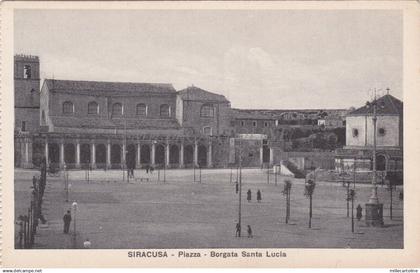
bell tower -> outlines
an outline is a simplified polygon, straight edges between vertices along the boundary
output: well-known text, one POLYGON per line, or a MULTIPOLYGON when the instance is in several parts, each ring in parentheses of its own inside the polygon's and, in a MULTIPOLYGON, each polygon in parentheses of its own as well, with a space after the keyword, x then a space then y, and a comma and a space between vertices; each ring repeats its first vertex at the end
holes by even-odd
POLYGON ((14 80, 15 114, 15 130, 21 133, 38 131, 40 120, 40 81, 39 60, 38 56, 24 55, 14 55, 14 80))

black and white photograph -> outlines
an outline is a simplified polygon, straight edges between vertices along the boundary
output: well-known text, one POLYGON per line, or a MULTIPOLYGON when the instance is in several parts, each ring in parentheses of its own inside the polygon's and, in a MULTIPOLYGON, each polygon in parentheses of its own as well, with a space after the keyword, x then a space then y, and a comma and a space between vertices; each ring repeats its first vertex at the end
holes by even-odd
POLYGON ((403 154, 402 13, 397 11, 217 10, 150 10, 144 11, 17 10, 14 17, 15 185, 15 248, 42 248, 53 249, 86 248, 105 249, 232 248, 403 248, 403 154))
POLYGON ((257 258, 288 259, 289 251, 301 249, 336 250, 404 250, 407 246, 407 202, 407 177, 404 146, 408 130, 404 104, 406 99, 404 12, 400 9, 308 9, 226 8, 218 4, 215 8, 94 8, 14 8, 13 13, 13 45, 10 56, 13 80, 10 91, 15 113, 0 113, 13 122, 13 132, 2 130, 1 134, 13 135, 9 157, 13 175, 12 219, 13 251, 57 250, 79 250, 88 253, 100 250, 125 250, 126 259, 185 259, 203 258, 228 260, 239 258, 257 262, 257 258))

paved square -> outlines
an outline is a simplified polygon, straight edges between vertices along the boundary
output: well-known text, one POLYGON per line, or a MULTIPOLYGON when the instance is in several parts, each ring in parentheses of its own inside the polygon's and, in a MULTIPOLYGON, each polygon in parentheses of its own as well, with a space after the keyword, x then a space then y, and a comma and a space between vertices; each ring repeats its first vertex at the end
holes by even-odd
MULTIPOLYGON (((355 234, 351 233, 351 219, 346 217, 346 189, 340 183, 317 182, 313 199, 313 210, 312 229, 308 229, 308 219, 309 201, 304 195, 304 181, 300 179, 292 179, 291 206, 291 219, 289 224, 285 224, 285 198, 282 194, 284 177, 278 177, 277 187, 272 174, 268 185, 266 172, 259 169, 243 169, 242 210, 243 238, 235 238, 235 224, 238 218, 238 196, 235 192, 235 185, 229 181, 230 170, 202 170, 202 183, 193 182, 193 170, 167 170, 165 174, 167 183, 163 183, 163 171, 159 173, 160 183, 157 170, 150 177, 150 182, 137 180, 122 181, 123 176, 122 171, 109 171, 97 170, 90 173, 90 182, 85 181, 85 171, 70 171, 70 201, 77 200, 78 208, 76 219, 77 233, 77 247, 80 248, 84 239, 89 238, 92 243, 92 248, 104 249, 115 248, 129 249, 150 248, 344 248, 403 248, 403 202, 398 199, 398 189, 393 198, 393 221, 389 217, 389 191, 379 186, 379 197, 384 206, 384 216, 385 226, 381 228, 369 228, 365 226, 364 218, 359 222, 355 220, 355 234), (246 238, 246 225, 251 225, 254 234, 253 238, 246 238), (262 193, 262 203, 257 203, 255 199, 258 188, 262 193), (247 203, 246 192, 250 188, 252 192, 252 201, 247 203)), ((72 235, 63 234, 62 218, 66 210, 71 207, 71 202, 65 203, 64 179, 60 177, 48 177, 46 199, 44 207, 48 225, 39 229, 36 239, 36 248, 73 248, 72 235)), ((32 175, 40 172, 25 170, 15 170, 15 215, 24 214, 29 204, 29 196, 32 175)), ((371 192, 368 185, 356 185, 356 194, 355 207, 360 203, 363 207, 371 192)), ((136 170, 136 177, 146 177, 145 171, 136 170)), ((198 169, 195 177, 199 179, 198 169)), ((234 171, 233 178, 237 177, 234 171)))

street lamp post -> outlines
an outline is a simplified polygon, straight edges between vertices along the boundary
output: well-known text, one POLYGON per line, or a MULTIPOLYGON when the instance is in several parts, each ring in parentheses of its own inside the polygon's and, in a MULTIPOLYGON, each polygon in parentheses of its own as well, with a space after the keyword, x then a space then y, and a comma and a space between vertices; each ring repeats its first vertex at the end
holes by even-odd
POLYGON ((241 228, 242 230, 241 221, 241 204, 242 186, 242 142, 239 142, 239 151, 238 155, 239 167, 239 195, 238 202, 239 200, 238 218, 239 230, 238 234, 240 238, 241 236, 241 228))
POLYGON ((376 92, 375 94, 375 98, 372 103, 368 102, 366 107, 370 108, 372 105, 373 111, 373 115, 372 119, 373 123, 373 149, 372 154, 373 172, 371 194, 368 203, 365 204, 366 208, 366 222, 367 226, 383 226, 383 204, 379 203, 377 192, 377 183, 376 179, 377 173, 376 167, 377 133, 377 110, 378 104, 376 98, 376 92))
POLYGON ((305 191, 304 195, 309 198, 310 203, 309 204, 309 220, 308 227, 311 228, 312 212, 312 197, 314 192, 315 186, 315 181, 309 179, 305 185, 305 191))
POLYGON ((351 228, 353 234, 354 232, 354 205, 355 191, 354 189, 350 189, 349 193, 348 200, 351 200, 351 228))
POLYGON ((350 181, 347 181, 347 199, 346 197, 347 203, 347 219, 349 216, 349 210, 350 194, 351 194, 350 191, 350 181))
POLYGON ((76 217, 77 207, 78 205, 76 201, 75 200, 72 204, 73 212, 73 219, 74 217, 73 222, 74 225, 73 230, 73 248, 76 248, 77 246, 77 240, 76 242, 77 237, 75 236, 77 236, 76 229, 77 225, 76 224, 76 217))
POLYGON ((286 199, 286 216, 285 221, 287 225, 290 217, 290 203, 291 185, 291 181, 289 180, 285 180, 284 189, 282 193, 285 195, 286 199))

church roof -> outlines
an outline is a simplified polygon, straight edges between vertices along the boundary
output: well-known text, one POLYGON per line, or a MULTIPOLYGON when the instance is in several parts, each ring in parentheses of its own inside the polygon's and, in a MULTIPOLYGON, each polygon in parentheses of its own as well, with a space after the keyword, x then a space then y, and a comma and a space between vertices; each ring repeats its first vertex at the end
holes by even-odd
POLYGON ((194 86, 191 86, 179 91, 178 90, 178 95, 184 100, 189 100, 208 101, 225 102, 229 102, 226 98, 225 96, 213 93, 210 92, 194 86))
MULTIPOLYGON (((376 100, 378 106, 377 109, 377 114, 380 115, 402 115, 403 113, 403 102, 389 94, 387 94, 377 99, 376 100)), ((349 113, 349 115, 372 115, 373 113, 372 107, 369 107, 366 105, 363 106, 349 113)))
POLYGON ((176 93, 176 91, 172 85, 173 84, 161 83, 144 83, 122 82, 87 81, 61 80, 49 79, 45 79, 44 83, 48 88, 50 90, 66 92, 87 93, 87 94, 116 92, 117 93, 130 93, 134 94, 139 93, 176 93))

